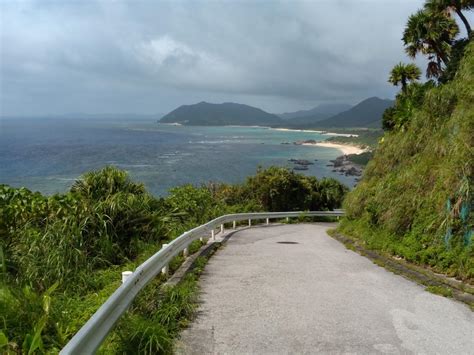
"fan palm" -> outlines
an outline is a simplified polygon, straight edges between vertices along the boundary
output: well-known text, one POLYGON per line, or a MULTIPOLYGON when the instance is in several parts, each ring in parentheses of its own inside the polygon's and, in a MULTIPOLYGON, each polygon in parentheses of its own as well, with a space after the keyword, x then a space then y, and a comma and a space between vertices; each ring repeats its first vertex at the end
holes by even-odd
POLYGON ((456 13, 463 23, 466 28, 466 30, 469 37, 472 31, 469 23, 467 19, 462 12, 462 10, 469 10, 474 8, 474 0, 427 0, 425 4, 425 9, 432 13, 443 13, 446 15, 451 16, 452 13, 456 13))
POLYGON ((459 32, 459 28, 453 19, 440 13, 430 13, 426 11, 420 10, 418 12, 410 16, 402 38, 405 45, 406 52, 411 58, 415 58, 418 53, 427 55, 430 62, 428 66, 427 73, 427 77, 439 77, 443 70, 443 65, 448 65, 451 47, 455 37, 459 32))
POLYGON ((407 83, 415 81, 419 79, 421 75, 421 71, 416 65, 411 63, 409 64, 404 64, 400 62, 392 69, 388 81, 397 87, 401 83, 403 93, 406 91, 407 83))
POLYGON ((144 185, 131 181, 126 171, 120 170, 112 166, 107 166, 101 170, 89 172, 83 175, 82 178, 76 181, 71 188, 71 192, 76 193, 86 198, 93 200, 104 200, 109 196, 120 192, 141 195, 145 194, 145 190, 144 185))

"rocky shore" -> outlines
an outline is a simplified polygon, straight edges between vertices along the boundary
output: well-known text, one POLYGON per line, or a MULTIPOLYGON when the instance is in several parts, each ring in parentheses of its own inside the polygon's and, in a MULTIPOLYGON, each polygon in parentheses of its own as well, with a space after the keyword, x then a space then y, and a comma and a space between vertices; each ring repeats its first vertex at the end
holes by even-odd
MULTIPOLYGON (((287 161, 294 163, 295 165, 294 170, 308 170, 308 166, 310 165, 314 165, 314 163, 308 160, 302 159, 290 159, 287 161)), ((317 161, 317 159, 314 160, 317 161)))
POLYGON ((330 164, 326 166, 333 166, 333 172, 337 172, 342 175, 360 177, 362 174, 363 168, 361 165, 353 163, 349 160, 347 155, 343 155, 338 157, 334 160, 330 160, 330 164))
MULTIPOLYGON (((359 155, 367 151, 357 146, 327 142, 321 142, 311 139, 309 140, 294 141, 292 144, 296 145, 305 145, 329 147, 338 149, 344 154, 331 161, 327 166, 333 167, 332 171, 347 176, 355 176, 357 181, 359 181, 358 177, 362 176, 363 166, 354 162, 349 159, 349 155, 359 155)), ((303 159, 289 159, 289 161, 295 164, 292 170, 308 170, 308 166, 314 164, 313 162, 303 159)), ((283 142, 280 144, 290 144, 290 142, 283 142)))

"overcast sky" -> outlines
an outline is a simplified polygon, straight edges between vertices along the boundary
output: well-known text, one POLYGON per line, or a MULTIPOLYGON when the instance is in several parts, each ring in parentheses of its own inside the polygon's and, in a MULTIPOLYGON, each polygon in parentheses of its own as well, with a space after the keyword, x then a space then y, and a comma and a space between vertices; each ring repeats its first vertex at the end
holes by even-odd
POLYGON ((218 103, 231 101, 257 106, 270 112, 283 112, 313 107, 320 102, 341 102, 353 104, 370 96, 393 98, 396 89, 387 83, 388 71, 399 61, 407 61, 400 38, 408 16, 422 6, 423 1, 395 0, 259 1, 140 1, 108 0, 16 1, 0 0, 0 37, 1 65, 0 111, 1 115, 58 114, 75 112, 90 113, 165 113, 180 105, 205 101, 218 103))

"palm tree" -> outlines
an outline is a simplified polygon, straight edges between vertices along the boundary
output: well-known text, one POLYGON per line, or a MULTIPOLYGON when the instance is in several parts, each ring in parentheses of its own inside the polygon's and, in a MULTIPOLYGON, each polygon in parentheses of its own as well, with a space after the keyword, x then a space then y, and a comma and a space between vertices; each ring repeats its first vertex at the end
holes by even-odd
POLYGON ((452 16, 452 13, 456 13, 463 23, 466 28, 467 34, 469 38, 472 32, 471 27, 467 19, 464 15, 461 10, 469 10, 474 8, 474 0, 427 0, 425 4, 425 9, 432 13, 442 13, 448 16, 452 16))
POLYGON ((116 168, 112 166, 107 166, 100 170, 88 172, 85 174, 72 185, 71 192, 78 194, 85 198, 96 201, 105 200, 110 196, 120 193, 125 193, 137 195, 145 195, 146 191, 143 184, 133 182, 130 179, 127 172, 116 168))
POLYGON ((420 53, 428 56, 429 61, 427 72, 427 77, 439 77, 443 70, 443 66, 448 64, 452 44, 456 35, 460 32, 455 20, 440 13, 431 13, 420 9, 418 12, 410 16, 402 38, 405 45, 406 52, 411 58, 415 58, 418 53, 420 53))
POLYGON ((421 71, 416 65, 411 63, 407 64, 404 64, 400 62, 392 69, 388 81, 397 87, 401 83, 403 93, 406 92, 407 82, 413 82, 419 79, 421 75, 421 71))

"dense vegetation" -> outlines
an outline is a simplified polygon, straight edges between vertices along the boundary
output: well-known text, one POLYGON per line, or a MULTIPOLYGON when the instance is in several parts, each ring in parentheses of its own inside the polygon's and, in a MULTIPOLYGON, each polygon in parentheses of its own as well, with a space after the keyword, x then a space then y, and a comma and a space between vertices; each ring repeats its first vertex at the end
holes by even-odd
POLYGON ((373 156, 373 152, 371 151, 367 151, 359 154, 351 154, 347 155, 347 159, 353 163, 363 166, 366 166, 373 156))
MULTIPOLYGON (((0 184, 0 352, 12 353, 57 352, 120 284, 120 271, 133 269, 159 249, 160 245, 176 237, 186 230, 226 213, 266 210, 270 211, 324 209, 340 207, 346 188, 335 180, 307 177, 282 168, 260 170, 241 185, 212 184, 200 187, 188 185, 172 189, 166 198, 156 198, 147 193, 143 185, 130 180, 126 173, 109 166, 102 170, 87 173, 73 185, 67 194, 49 196, 0 184)), ((127 314, 127 321, 120 322, 103 347, 104 352, 168 352, 172 345, 172 339, 192 312, 196 276, 190 275, 182 284, 170 289, 159 288, 164 278, 158 277, 145 291, 127 314)), ((175 269, 183 259, 178 257, 171 264, 171 269, 175 269)), ((192 250, 199 248, 200 243, 194 243, 192 250)))
POLYGON ((413 65, 397 65, 392 71, 389 81, 402 87, 394 106, 384 113, 384 124, 385 134, 365 172, 362 181, 348 196, 344 203, 347 215, 339 229, 344 233, 359 238, 370 248, 378 249, 470 282, 474 281, 474 199, 474 42, 470 38, 455 39, 459 30, 452 14, 472 7, 472 2, 431 0, 427 2, 424 8, 409 18, 403 38, 409 56, 426 55, 428 59, 426 74, 431 79, 425 83, 417 83, 420 73, 413 65))

